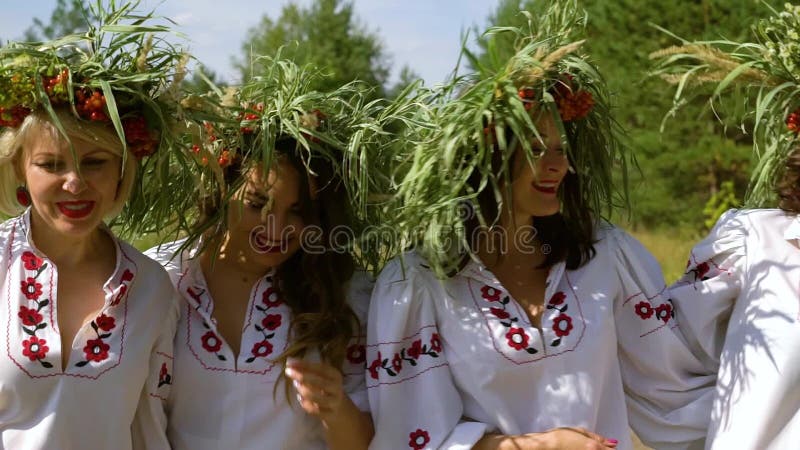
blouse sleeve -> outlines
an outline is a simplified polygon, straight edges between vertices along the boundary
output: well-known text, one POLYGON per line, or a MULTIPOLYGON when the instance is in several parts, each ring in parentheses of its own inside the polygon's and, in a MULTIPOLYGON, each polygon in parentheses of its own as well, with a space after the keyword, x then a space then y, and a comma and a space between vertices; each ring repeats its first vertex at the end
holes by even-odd
POLYGON ((164 288, 153 293, 165 301, 171 302, 169 308, 160 325, 160 331, 151 351, 148 377, 141 391, 139 402, 131 428, 133 440, 133 449, 137 450, 142 449, 169 449, 170 445, 167 439, 167 402, 169 397, 173 371, 173 345, 177 324, 179 312, 177 296, 166 274, 162 274, 164 288))
POLYGON ((420 259, 412 255, 403 260, 397 259, 389 263, 379 276, 372 297, 369 314, 367 338, 367 381, 369 401, 375 429, 375 436, 370 446, 373 450, 396 449, 470 449, 486 432, 486 425, 462 420, 463 406, 460 394, 456 389, 439 333, 434 300, 445 292, 430 271, 421 265, 420 259))
POLYGON ((612 243, 621 289, 615 300, 614 311, 618 339, 620 368, 625 390, 630 424, 642 440, 651 447, 662 449, 702 448, 709 420, 714 376, 696 376, 702 371, 702 365, 679 334, 674 312, 674 305, 669 297, 659 265, 648 251, 636 240, 620 230, 611 230, 612 243))
POLYGON ((356 272, 350 282, 348 293, 348 302, 359 321, 359 329, 347 349, 342 371, 344 376, 344 390, 358 409, 364 412, 369 412, 369 404, 367 394, 365 375, 366 365, 366 338, 368 313, 370 298, 374 284, 374 278, 363 272, 356 272))
POLYGON ((718 369, 727 326, 735 300, 740 295, 743 265, 745 261, 745 240, 746 232, 737 211, 731 209, 721 217, 706 239, 697 244, 691 251, 685 273, 670 289, 670 295, 677 307, 677 317, 681 325, 680 331, 690 346, 701 359, 705 368, 704 372, 715 374, 718 369))

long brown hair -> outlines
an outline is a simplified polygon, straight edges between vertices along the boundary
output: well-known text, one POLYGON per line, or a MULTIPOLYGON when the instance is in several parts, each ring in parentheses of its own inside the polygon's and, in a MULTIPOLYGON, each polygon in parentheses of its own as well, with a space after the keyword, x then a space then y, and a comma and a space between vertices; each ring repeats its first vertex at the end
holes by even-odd
MULTIPOLYGON (((577 174, 568 172, 561 183, 559 190, 559 196, 562 206, 562 211, 553 215, 534 217, 532 225, 536 231, 536 239, 542 249, 546 245, 548 249, 541 267, 546 268, 554 265, 561 261, 566 261, 567 269, 572 270, 579 268, 593 258, 596 252, 594 247, 595 239, 595 215, 587 199, 582 194, 581 179, 577 174)), ((500 216, 501 209, 510 207, 499 202, 490 185, 481 186, 481 175, 475 171, 467 182, 473 192, 477 192, 477 200, 479 208, 464 221, 466 235, 469 240, 478 234, 482 218, 484 223, 496 223, 500 216)), ((505 179, 510 183, 512 170, 509 163, 516 158, 509 158, 508 162, 504 161, 502 151, 495 145, 491 161, 492 172, 499 179, 505 179)), ((570 146, 574 148, 569 127, 567 133, 570 146)), ((507 131, 507 140, 511 141, 513 135, 507 131)))
MULTIPOLYGON (((276 268, 274 283, 292 312, 290 331, 292 338, 287 348, 276 360, 285 365, 287 357, 300 357, 311 351, 318 350, 323 361, 337 368, 342 366, 348 346, 359 330, 358 318, 348 304, 346 288, 357 266, 348 251, 333 251, 330 232, 352 224, 352 213, 345 188, 327 158, 314 158, 304 161, 297 141, 289 137, 281 137, 275 143, 275 156, 289 163, 300 175, 300 208, 306 230, 322 230, 314 236, 301 236, 301 243, 313 238, 315 247, 326 249, 321 252, 307 252, 302 248, 276 268), (313 181, 317 196, 311 197, 311 176, 308 171, 313 173, 313 181)), ((226 203, 222 192, 216 192, 202 203, 198 230, 213 230, 215 222, 224 227, 226 203)), ((224 169, 225 184, 230 193, 240 185, 248 168, 242 166, 240 160, 234 160, 232 164, 224 169)))

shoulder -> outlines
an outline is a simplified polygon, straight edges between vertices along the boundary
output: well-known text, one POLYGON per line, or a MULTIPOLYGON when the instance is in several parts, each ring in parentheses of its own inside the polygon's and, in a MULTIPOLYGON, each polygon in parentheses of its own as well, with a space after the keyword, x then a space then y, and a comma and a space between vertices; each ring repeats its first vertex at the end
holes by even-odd
MULTIPOLYGON (((13 218, 3 221, 0 225, 0 249, 4 249, 11 238, 11 234, 15 228, 15 224, 18 222, 18 218, 13 218)), ((1 259, 4 255, 0 255, 1 259)))
POLYGON ((377 278, 376 285, 384 286, 393 284, 402 283, 429 284, 437 280, 434 272, 423 257, 414 251, 409 251, 397 256, 388 262, 377 278))
POLYGON ((161 244, 145 251, 144 254, 145 255, 162 266, 171 277, 182 271, 181 270, 181 263, 183 256, 181 250, 185 243, 186 239, 182 239, 175 241, 161 244))
POLYGON ((122 257, 128 259, 136 268, 137 278, 147 280, 147 283, 153 288, 159 288, 165 285, 172 286, 167 273, 161 265, 142 252, 138 250, 131 245, 124 241, 117 239, 119 247, 123 254, 122 257), (158 283, 153 285, 150 283, 158 283))
POLYGON ((643 254, 649 255, 650 253, 642 244, 640 241, 625 230, 613 224, 604 221, 598 227, 596 231, 596 236, 598 253, 602 251, 611 254, 624 254, 628 253, 643 254))
POLYGON ((397 306, 404 304, 423 302, 426 298, 434 296, 433 292, 440 286, 441 282, 427 263, 418 253, 411 251, 400 255, 390 260, 380 273, 375 284, 372 296, 372 308, 379 307, 384 304, 388 306, 397 306))

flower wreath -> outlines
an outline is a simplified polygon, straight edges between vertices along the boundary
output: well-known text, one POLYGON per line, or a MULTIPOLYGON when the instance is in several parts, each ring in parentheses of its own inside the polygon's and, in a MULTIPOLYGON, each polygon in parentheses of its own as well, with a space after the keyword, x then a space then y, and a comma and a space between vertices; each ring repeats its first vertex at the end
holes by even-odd
MULTIPOLYGON (((173 33, 165 22, 153 14, 137 11, 138 1, 128 2, 94 3, 84 14, 86 31, 43 43, 11 42, 0 49, 0 128, 18 128, 27 116, 37 110, 46 112, 62 135, 66 135, 55 109, 70 111, 78 120, 106 124, 115 131, 122 144, 138 162, 137 184, 122 213, 111 225, 119 225, 118 232, 126 237, 164 230, 170 225, 181 223, 183 213, 187 207, 193 180, 188 170, 187 159, 174 150, 193 121, 180 106, 181 86, 189 57, 166 39, 173 33)), ((123 152, 123 160, 128 157, 128 152, 123 152)))

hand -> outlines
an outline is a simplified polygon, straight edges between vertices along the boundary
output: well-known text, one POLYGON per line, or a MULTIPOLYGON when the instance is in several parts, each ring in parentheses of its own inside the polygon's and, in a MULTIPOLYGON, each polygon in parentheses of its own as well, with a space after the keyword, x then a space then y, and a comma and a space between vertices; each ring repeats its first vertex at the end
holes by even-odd
POLYGON ((345 397, 343 386, 343 378, 341 372, 328 364, 311 362, 299 359, 291 358, 287 362, 285 373, 288 379, 291 379, 297 393, 297 399, 300 405, 306 412, 323 420, 337 413, 343 405, 345 397))
POLYGON ((577 427, 561 427, 542 433, 535 433, 531 435, 525 435, 534 437, 539 441, 545 443, 545 448, 551 449, 568 450, 568 449, 593 450, 613 449, 617 447, 618 441, 614 439, 609 439, 585 429, 577 427))
POLYGON ((497 435, 489 434, 484 436, 472 450, 573 450, 598 450, 615 449, 618 443, 616 439, 609 439, 585 429, 576 427, 562 427, 539 433, 532 433, 521 435, 497 435))

